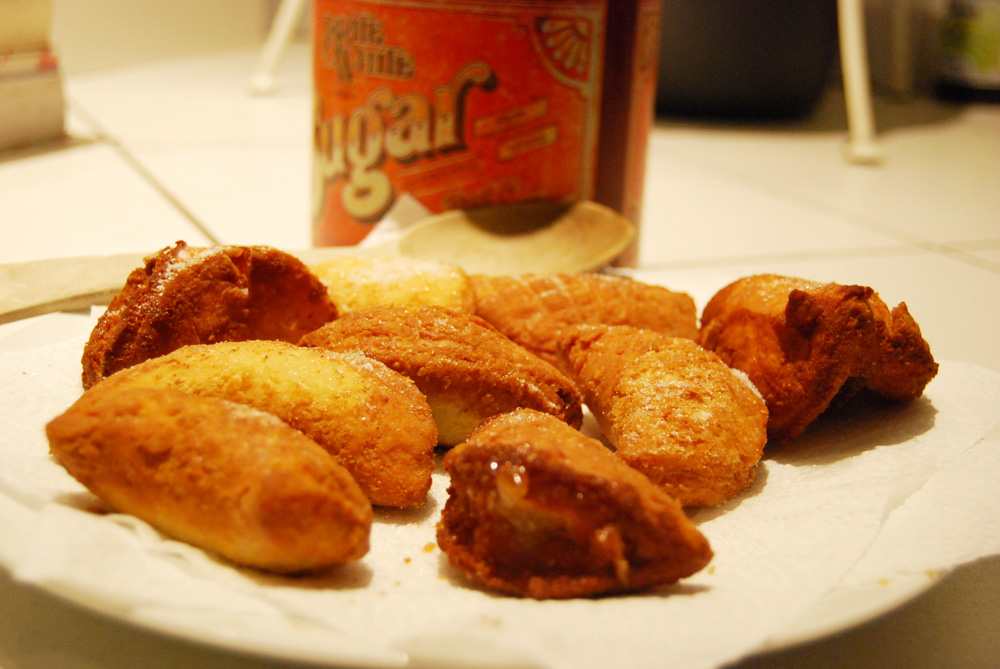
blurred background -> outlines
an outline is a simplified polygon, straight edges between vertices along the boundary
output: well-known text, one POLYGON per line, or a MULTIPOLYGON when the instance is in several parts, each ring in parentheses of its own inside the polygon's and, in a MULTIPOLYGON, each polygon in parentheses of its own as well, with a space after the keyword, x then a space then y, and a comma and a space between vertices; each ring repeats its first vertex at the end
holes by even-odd
MULTIPOLYGON (((111 67, 169 58, 182 58, 242 47, 259 46, 266 34, 279 4, 279 0, 175 0, 167 3, 148 0, 54 0, 52 36, 67 74, 93 71, 111 67)), ((303 12, 298 40, 308 40, 308 12, 303 12)))
MULTIPOLYGON (((175 0, 167 4, 150 0, 54 0, 53 41, 57 46, 67 74, 159 59, 190 56, 261 43, 278 8, 279 0, 175 0)), ((778 63, 776 56, 793 54, 808 65, 798 72, 814 75, 819 61, 836 49, 835 1, 822 0, 666 0, 664 7, 664 31, 669 74, 679 77, 693 73, 695 65, 718 68, 714 72, 725 77, 747 72, 744 68, 778 63), (760 59, 756 64, 745 61, 747 55, 760 59)), ((864 4, 872 78, 879 90, 901 94, 924 93, 932 88, 938 63, 940 22, 949 13, 949 0, 869 0, 864 4)), ((309 39, 308 12, 303 12, 295 37, 301 42, 309 39)), ((781 70, 789 85, 799 83, 784 65, 781 70)), ((828 57, 824 64, 836 66, 828 57)))

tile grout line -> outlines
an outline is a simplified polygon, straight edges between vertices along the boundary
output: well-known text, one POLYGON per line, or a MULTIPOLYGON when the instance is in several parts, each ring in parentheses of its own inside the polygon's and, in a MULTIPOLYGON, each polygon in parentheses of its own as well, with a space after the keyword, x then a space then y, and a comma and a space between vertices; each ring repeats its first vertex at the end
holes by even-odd
POLYGON ((919 244, 902 244, 897 246, 867 247, 848 249, 810 251, 709 258, 695 260, 665 261, 641 265, 638 269, 658 271, 698 270, 729 267, 733 265, 791 261, 802 262, 843 259, 872 258, 883 256, 899 257, 927 253, 944 257, 1000 274, 1000 264, 979 258, 964 251, 945 247, 939 244, 934 248, 919 244))
MULTIPOLYGON (((938 255, 942 255, 957 261, 996 273, 1000 273, 1000 264, 980 258, 954 244, 938 242, 916 235, 828 202, 784 188, 780 186, 725 167, 709 163, 689 154, 685 154, 683 163, 667 157, 676 167, 690 167, 692 164, 704 174, 723 178, 731 183, 739 185, 772 195, 784 201, 797 203, 807 208, 824 213, 867 230, 896 239, 903 244, 913 246, 938 255)), ((806 253, 802 257, 815 256, 815 253, 806 253)), ((788 258, 784 254, 779 257, 788 258)))
POLYGON ((116 139, 91 115, 76 102, 71 101, 73 113, 81 118, 94 130, 97 140, 111 147, 139 177, 145 181, 213 244, 223 243, 174 195, 133 155, 126 148, 123 144, 116 139))
POLYGON ((960 262, 993 272, 1000 274, 1000 263, 994 262, 977 256, 964 250, 951 247, 947 245, 941 245, 943 250, 937 251, 942 255, 952 258, 960 262))
POLYGON ((928 251, 916 245, 890 246, 831 250, 795 251, 780 253, 722 257, 677 261, 667 261, 641 266, 642 270, 695 270, 726 267, 738 264, 797 261, 809 262, 810 261, 869 257, 914 255, 928 251))

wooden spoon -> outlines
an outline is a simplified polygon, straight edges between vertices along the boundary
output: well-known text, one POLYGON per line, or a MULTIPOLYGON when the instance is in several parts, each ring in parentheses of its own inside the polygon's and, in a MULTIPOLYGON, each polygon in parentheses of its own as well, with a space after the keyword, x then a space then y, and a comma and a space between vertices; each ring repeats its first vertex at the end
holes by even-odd
MULTIPOLYGON (((569 205, 537 202, 470 210, 455 210, 435 215, 406 227, 396 239, 371 246, 324 247, 292 252, 310 266, 334 257, 355 256, 406 256, 452 262, 471 272, 496 274, 541 273, 577 273, 601 268, 617 258, 633 240, 635 231, 631 222, 604 206, 588 201, 569 205)), ((129 273, 143 264, 146 253, 55 259, 0 265, 0 324, 50 312, 83 309, 92 305, 107 304, 120 289, 129 273)))

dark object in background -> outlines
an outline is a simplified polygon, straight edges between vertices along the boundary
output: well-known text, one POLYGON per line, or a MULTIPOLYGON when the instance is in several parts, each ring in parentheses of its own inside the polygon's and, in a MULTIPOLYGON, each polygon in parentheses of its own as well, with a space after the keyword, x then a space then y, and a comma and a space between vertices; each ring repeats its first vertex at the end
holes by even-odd
POLYGON ((960 102, 1000 102, 1000 5, 991 0, 951 0, 948 13, 941 23, 941 41, 940 70, 935 93, 943 99, 960 102))
POLYGON ((813 109, 828 82, 836 54, 838 38, 836 0, 664 0, 657 98, 657 114, 734 118, 791 118, 803 116, 813 109))

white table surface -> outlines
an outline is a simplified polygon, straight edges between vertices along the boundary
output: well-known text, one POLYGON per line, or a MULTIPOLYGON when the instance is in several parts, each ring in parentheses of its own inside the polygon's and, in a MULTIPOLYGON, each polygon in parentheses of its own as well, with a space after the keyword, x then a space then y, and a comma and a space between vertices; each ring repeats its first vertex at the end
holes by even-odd
MULTIPOLYGON (((812 117, 802 122, 743 126, 660 120, 651 139, 640 266, 664 270, 680 283, 767 271, 874 286, 890 304, 905 300, 939 359, 968 361, 999 370, 1000 290, 1000 107, 948 107, 924 100, 880 104, 876 114, 887 161, 880 167, 850 166, 843 161, 844 119, 842 100, 834 90, 812 117)), ((0 262, 155 249, 182 238, 194 243, 265 243, 292 249, 308 246, 309 134, 309 87, 304 46, 285 58, 274 97, 250 98, 243 91, 257 54, 246 50, 199 59, 161 62, 79 76, 68 83, 74 141, 61 148, 0 157, 0 262)), ((876 620, 810 644, 748 658, 732 666, 744 669, 804 667, 1000 667, 1000 557, 960 568, 923 595, 876 620)), ((133 629, 13 582, 0 570, 0 669, 50 668, 85 669, 282 666, 133 629)))

